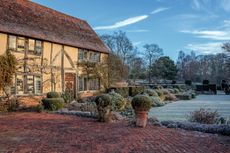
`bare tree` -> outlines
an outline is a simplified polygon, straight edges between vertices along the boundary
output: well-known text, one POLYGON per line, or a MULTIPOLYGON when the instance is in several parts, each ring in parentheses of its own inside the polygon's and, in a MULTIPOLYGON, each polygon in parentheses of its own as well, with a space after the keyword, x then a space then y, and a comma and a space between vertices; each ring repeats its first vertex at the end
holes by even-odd
POLYGON ((152 74, 151 67, 152 65, 155 61, 157 59, 161 56, 163 55, 163 49, 162 49, 156 44, 146 44, 145 46, 144 44, 145 51, 144 49, 144 54, 146 59, 148 63, 148 75, 149 83, 151 83, 151 78, 152 74))
POLYGON ((230 42, 226 42, 228 43, 224 43, 222 47, 222 49, 223 49, 228 52, 230 52, 230 42))

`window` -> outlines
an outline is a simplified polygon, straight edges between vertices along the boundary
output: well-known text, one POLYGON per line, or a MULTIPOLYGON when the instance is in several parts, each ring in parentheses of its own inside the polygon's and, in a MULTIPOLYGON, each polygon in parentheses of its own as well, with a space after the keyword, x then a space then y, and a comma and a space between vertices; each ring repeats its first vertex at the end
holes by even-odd
POLYGON ((89 57, 90 62, 91 61, 98 62, 100 61, 100 53, 94 52, 90 52, 89 57))
POLYGON ((34 90, 34 81, 33 76, 27 76, 27 92, 28 94, 32 94, 34 90))
POLYGON ((42 42, 38 40, 36 40, 35 49, 35 54, 40 55, 42 51, 42 42))
POLYGON ((83 77, 79 77, 79 91, 84 91, 84 78, 83 77))
POLYGON ((93 79, 89 79, 89 90, 99 90, 100 88, 100 79, 98 78, 91 78, 93 79))
POLYGON ((24 51, 25 49, 25 38, 23 37, 18 37, 17 40, 17 51, 24 51))
POLYGON ((88 53, 85 49, 84 54, 84 59, 87 60, 88 58, 88 54, 86 53, 88 53))
POLYGON ((16 36, 14 36, 10 35, 9 38, 8 42, 9 40, 9 47, 7 48, 14 50, 16 50, 16 36))
POLYGON ((35 76, 34 81, 35 79, 35 94, 40 94, 41 93, 41 89, 42 85, 41 87, 42 82, 41 81, 41 77, 39 76, 35 76))
POLYGON ((100 62, 100 53, 94 53, 94 60, 98 62, 100 62))
POLYGON ((16 80, 16 84, 17 94, 23 94, 24 92, 24 76, 22 75, 17 75, 16 80))
POLYGON ((88 87, 87 89, 88 79, 85 77, 79 77, 79 86, 78 90, 81 91, 87 91, 88 87))
POLYGON ((34 52, 35 48, 35 40, 33 39, 29 39, 29 51, 34 52))
POLYGON ((84 58, 84 50, 80 49, 79 48, 78 58, 79 60, 83 60, 84 58))

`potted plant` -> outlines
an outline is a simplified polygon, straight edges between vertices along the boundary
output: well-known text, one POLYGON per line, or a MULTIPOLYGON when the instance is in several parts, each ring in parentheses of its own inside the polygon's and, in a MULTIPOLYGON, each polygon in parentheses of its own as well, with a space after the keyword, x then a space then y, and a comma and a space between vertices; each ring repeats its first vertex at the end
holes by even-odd
POLYGON ((98 117, 100 122, 112 122, 112 112, 111 114, 112 108, 112 103, 111 98, 109 94, 104 94, 97 96, 95 100, 97 107, 98 113, 98 117))
POLYGON ((152 106, 152 102, 149 96, 145 95, 138 95, 134 97, 132 101, 132 106, 135 111, 136 125, 136 126, 141 127, 146 127, 148 116, 148 112, 152 106))

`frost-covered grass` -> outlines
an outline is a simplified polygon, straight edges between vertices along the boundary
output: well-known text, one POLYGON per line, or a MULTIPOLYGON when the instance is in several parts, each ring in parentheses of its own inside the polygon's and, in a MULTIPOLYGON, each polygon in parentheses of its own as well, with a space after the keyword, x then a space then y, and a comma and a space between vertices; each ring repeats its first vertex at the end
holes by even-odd
POLYGON ((183 100, 171 103, 161 107, 152 108, 149 113, 149 116, 156 116, 160 121, 169 120, 182 121, 187 120, 186 116, 191 112, 198 110, 201 108, 209 109, 213 110, 217 110, 219 114, 227 119, 230 119, 230 95, 219 94, 217 95, 198 95, 197 98, 187 101, 189 100, 183 100))

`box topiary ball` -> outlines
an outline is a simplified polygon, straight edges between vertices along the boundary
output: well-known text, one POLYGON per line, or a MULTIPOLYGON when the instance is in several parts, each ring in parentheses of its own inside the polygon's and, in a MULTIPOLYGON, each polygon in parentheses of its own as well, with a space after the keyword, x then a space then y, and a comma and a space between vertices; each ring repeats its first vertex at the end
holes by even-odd
POLYGON ((100 107, 104 108, 108 106, 111 106, 112 104, 111 98, 109 94, 103 94, 98 96, 97 96, 95 100, 96 105, 100 107))
POLYGON ((47 98, 60 98, 62 96, 57 92, 48 92, 47 94, 47 98))
POLYGON ((132 100, 132 106, 134 110, 139 111, 149 111, 149 110, 152 106, 152 101, 149 96, 143 95, 139 95, 135 96, 132 100))

